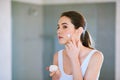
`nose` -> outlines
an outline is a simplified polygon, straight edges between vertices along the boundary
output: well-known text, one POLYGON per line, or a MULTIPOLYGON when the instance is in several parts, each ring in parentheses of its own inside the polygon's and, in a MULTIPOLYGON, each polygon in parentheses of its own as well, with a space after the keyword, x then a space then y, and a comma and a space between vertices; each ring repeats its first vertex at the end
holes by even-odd
POLYGON ((61 29, 58 29, 57 32, 57 34, 60 34, 61 33, 61 29))

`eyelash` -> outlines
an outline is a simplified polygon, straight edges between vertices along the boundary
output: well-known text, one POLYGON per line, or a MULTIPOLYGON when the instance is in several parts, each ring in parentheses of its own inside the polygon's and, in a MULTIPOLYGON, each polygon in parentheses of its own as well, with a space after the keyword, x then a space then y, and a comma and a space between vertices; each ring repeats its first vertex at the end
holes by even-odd
POLYGON ((68 28, 66 27, 68 26, 63 26, 64 29, 68 28))
MULTIPOLYGON (((63 29, 66 29, 67 27, 68 26, 63 26, 63 29)), ((59 28, 61 27, 57 27, 57 31, 59 28)))

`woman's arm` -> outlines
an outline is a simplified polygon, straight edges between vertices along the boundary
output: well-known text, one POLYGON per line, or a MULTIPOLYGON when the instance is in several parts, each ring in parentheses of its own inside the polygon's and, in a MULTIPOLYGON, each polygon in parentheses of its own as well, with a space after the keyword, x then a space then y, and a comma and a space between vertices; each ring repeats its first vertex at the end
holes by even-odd
POLYGON ((83 80, 82 71, 81 72, 80 67, 81 63, 80 65, 79 55, 80 45, 79 46, 80 42, 81 41, 78 41, 78 45, 77 46, 75 42, 68 42, 70 43, 66 44, 65 49, 66 47, 66 52, 70 59, 72 66, 72 70, 73 80, 83 80))
MULTIPOLYGON (((61 75, 59 68, 58 70, 54 72, 50 72, 50 76, 52 77, 52 80, 59 80, 61 75)), ((53 59, 53 65, 57 65, 58 67, 58 53, 55 53, 53 59)))
POLYGON ((97 52, 93 54, 91 58, 87 69, 84 77, 84 80, 98 80, 96 79, 100 76, 99 75, 101 68, 104 58, 102 53, 98 51, 97 52))
POLYGON ((83 80, 82 74, 80 68, 80 62, 78 58, 77 57, 74 61, 70 61, 72 62, 72 70, 73 68, 72 72, 73 70, 72 74, 73 76, 73 80, 83 80))

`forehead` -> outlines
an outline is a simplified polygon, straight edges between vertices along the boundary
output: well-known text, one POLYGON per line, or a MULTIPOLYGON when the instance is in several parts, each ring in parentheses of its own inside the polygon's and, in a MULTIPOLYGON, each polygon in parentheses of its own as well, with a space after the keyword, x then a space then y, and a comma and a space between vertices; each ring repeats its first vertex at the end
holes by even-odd
POLYGON ((58 24, 66 23, 71 24, 71 22, 70 18, 69 18, 65 16, 62 17, 61 16, 58 22, 58 24))

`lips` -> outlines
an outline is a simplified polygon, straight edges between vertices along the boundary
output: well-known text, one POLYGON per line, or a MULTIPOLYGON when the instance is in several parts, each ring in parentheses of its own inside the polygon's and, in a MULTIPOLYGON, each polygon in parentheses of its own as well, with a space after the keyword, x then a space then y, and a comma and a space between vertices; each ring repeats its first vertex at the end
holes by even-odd
POLYGON ((62 39, 63 37, 62 36, 58 36, 58 39, 62 39))

